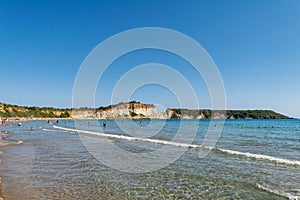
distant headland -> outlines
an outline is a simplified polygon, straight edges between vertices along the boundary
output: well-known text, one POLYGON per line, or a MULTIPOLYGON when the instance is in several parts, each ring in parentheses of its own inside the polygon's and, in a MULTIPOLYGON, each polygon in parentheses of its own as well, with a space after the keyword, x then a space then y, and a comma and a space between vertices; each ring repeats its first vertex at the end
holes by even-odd
POLYGON ((50 107, 22 106, 0 103, 0 117, 5 118, 66 118, 89 119, 292 119, 289 117, 270 110, 226 110, 226 115, 223 111, 204 109, 200 109, 194 110, 178 108, 169 108, 164 112, 159 112, 153 104, 145 104, 134 101, 123 103, 120 103, 104 107, 102 106, 98 108, 78 108, 74 109, 68 108, 63 109, 50 107))

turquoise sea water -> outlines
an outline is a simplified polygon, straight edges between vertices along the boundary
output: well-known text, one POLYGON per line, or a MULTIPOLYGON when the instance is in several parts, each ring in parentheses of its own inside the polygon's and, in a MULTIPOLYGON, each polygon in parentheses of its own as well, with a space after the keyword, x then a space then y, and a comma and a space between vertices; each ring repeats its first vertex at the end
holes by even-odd
MULTIPOLYGON (((162 144, 166 141, 172 141, 183 121, 177 120, 145 120, 133 122, 129 120, 117 121, 107 121, 107 128, 101 129, 102 121, 79 120, 77 128, 88 132, 77 134, 73 121, 65 120, 60 120, 56 127, 43 121, 34 121, 24 122, 20 128, 16 123, 11 126, 0 127, 1 130, 9 131, 8 141, 24 141, 19 145, 8 145, 3 147, 3 152, 0 156, 2 163, 0 167, 0 172, 2 176, 2 191, 7 199, 150 199, 276 199, 300 199, 300 120, 227 120, 221 135, 215 148, 204 158, 200 158, 198 145, 202 145, 210 120, 185 120, 181 130, 188 135, 193 129, 197 131, 192 146, 180 157, 169 165, 161 169, 145 173, 130 173, 116 170, 112 166, 107 166, 93 156, 83 144, 81 138, 86 137, 98 144, 111 143, 129 152, 137 153, 153 152, 169 144, 162 144), (150 138, 150 141, 121 139, 119 136, 142 138, 150 138), (98 133, 103 133, 111 135, 111 137, 99 137, 98 133), (126 128, 127 132, 119 128, 118 123, 126 128), (157 134, 148 135, 151 131, 157 134), (29 131, 32 126, 35 131, 29 131)), ((216 120, 211 122, 218 127, 220 122, 216 120)), ((173 145, 175 150, 184 147, 173 145)), ((185 144, 184 140, 179 144, 185 144)))

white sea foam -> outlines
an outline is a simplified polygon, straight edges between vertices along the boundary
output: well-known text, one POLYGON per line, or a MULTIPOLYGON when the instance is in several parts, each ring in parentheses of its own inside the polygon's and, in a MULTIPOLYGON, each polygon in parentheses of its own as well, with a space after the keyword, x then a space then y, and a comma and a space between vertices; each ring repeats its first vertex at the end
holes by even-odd
POLYGON ((10 141, 4 140, 3 142, 5 143, 3 144, 4 146, 9 145, 18 145, 23 143, 23 141, 19 141, 15 142, 16 141, 10 141))
POLYGON ((286 197, 291 200, 299 200, 300 198, 299 196, 295 196, 291 194, 281 191, 275 190, 276 189, 271 189, 265 186, 261 185, 257 183, 256 182, 256 187, 263 190, 267 191, 267 192, 275 194, 281 196, 286 197))
POLYGON ((216 149, 224 153, 228 153, 228 154, 244 156, 251 158, 266 160, 267 160, 278 163, 291 165, 295 165, 300 166, 300 161, 296 160, 292 160, 280 158, 275 157, 261 154, 255 154, 246 152, 242 152, 231 150, 229 150, 217 148, 216 149))
MULTIPOLYGON (((44 131, 51 132, 57 132, 57 130, 47 129, 43 128, 45 129, 41 129, 44 131)), ((58 132, 70 132, 70 131, 67 131, 61 130, 58 132)), ((76 132, 78 131, 74 130, 72 131, 71 132, 76 132)), ((56 128, 58 128, 57 126, 56 128)))
POLYGON ((52 127, 59 129, 67 131, 76 131, 80 133, 96 135, 102 137, 106 137, 118 139, 133 141, 138 141, 154 143, 159 144, 171 145, 180 147, 193 148, 204 148, 204 146, 200 145, 189 144, 185 143, 175 142, 163 140, 155 139, 144 138, 134 137, 122 135, 109 134, 91 131, 83 130, 78 130, 69 128, 61 127, 55 125, 52 127))
POLYGON ((80 132, 80 133, 96 135, 102 137, 106 137, 124 140, 135 141, 149 142, 152 143, 170 145, 181 147, 190 148, 204 148, 212 150, 213 149, 220 151, 220 152, 229 154, 234 155, 245 156, 245 157, 257 159, 262 160, 266 160, 282 164, 300 166, 300 161, 296 160, 292 160, 280 158, 275 157, 261 154, 257 154, 245 152, 241 152, 237 151, 218 148, 214 147, 199 145, 191 144, 176 142, 157 139, 141 138, 122 135, 109 134, 91 131, 83 130, 79 130, 68 128, 53 125, 53 127, 61 130, 75 132, 80 132))

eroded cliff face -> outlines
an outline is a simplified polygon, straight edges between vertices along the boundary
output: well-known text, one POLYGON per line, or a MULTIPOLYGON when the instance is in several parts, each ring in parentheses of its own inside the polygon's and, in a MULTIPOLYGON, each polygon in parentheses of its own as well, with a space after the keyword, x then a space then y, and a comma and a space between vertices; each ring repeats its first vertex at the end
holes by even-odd
MULTIPOLYGON (((211 112, 208 110, 199 110, 177 109, 168 109, 164 112, 158 112, 155 106, 151 104, 143 104, 139 102, 130 102, 128 103, 121 103, 105 107, 101 107, 95 110, 90 109, 88 110, 78 110, 72 111, 71 117, 76 118, 86 118, 109 119, 142 119, 146 118, 155 119, 203 119, 211 117, 211 112)), ((226 118, 220 115, 212 117, 215 118, 226 118)))
POLYGON ((141 119, 145 118, 156 119, 291 119, 288 117, 270 110, 226 110, 226 114, 221 110, 197 109, 196 110, 176 108, 170 108, 163 112, 158 112, 155 106, 151 104, 142 104, 142 103, 133 101, 128 103, 121 103, 105 107, 101 107, 97 109, 88 108, 74 109, 63 109, 48 107, 44 107, 42 108, 34 106, 29 107, 27 106, 22 106, 0 103, 0 117, 6 118, 7 117, 30 118, 34 117, 41 118, 68 118, 70 117, 82 119, 92 118, 99 119, 141 119))
POLYGON ((210 110, 205 109, 203 110, 198 110, 180 109, 170 109, 170 108, 166 110, 166 115, 167 113, 168 118, 173 119, 209 119, 207 118, 216 119, 226 119, 227 116, 222 112, 220 111, 216 111, 212 113, 212 111, 210 110))
POLYGON ((85 118, 96 118, 96 115, 95 110, 91 109, 80 109, 78 110, 72 110, 70 114, 72 118, 76 118, 80 119, 85 118))
POLYGON ((115 105, 106 107, 102 107, 96 110, 95 114, 96 118, 103 119, 138 119, 147 118, 158 119, 162 119, 167 117, 166 113, 157 111, 155 106, 151 104, 142 104, 138 102, 131 102, 127 103, 122 103, 115 105))
POLYGON ((204 119, 207 117, 203 114, 205 113, 198 112, 200 113, 196 113, 187 111, 183 111, 176 109, 168 109, 166 110, 167 118, 172 119, 204 119))

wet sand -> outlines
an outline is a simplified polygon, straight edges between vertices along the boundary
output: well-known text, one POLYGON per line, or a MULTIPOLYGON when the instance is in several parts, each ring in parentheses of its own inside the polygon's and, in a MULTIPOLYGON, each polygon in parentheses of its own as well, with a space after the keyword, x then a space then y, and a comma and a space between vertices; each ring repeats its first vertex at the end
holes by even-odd
MULTIPOLYGON (((2 150, 4 143, 5 142, 0 141, 0 154, 4 153, 3 152, 3 148, 2 150)), ((0 200, 3 200, 3 192, 1 186, 0 189, 0 200)), ((0 186, 2 183, 2 176, 0 173, 0 186)), ((0 164, 1 166, 2 162, 0 159, 0 164)), ((1 130, 1 135, 2 135, 2 131, 1 130)), ((4 136, 0 136, 2 137, 4 136)))
MULTIPOLYGON (((10 145, 17 145, 22 143, 22 141, 16 142, 7 141, 5 140, 10 134, 10 132, 4 130, 0 130, 0 154, 4 153, 3 152, 3 146, 10 145)), ((1 186, 0 189, 0 200, 3 200, 4 198, 4 196, 3 191, 1 186)), ((2 184, 2 174, 0 174, 0 187, 2 184)), ((0 160, 0 165, 2 164, 2 160, 0 160)), ((4 125, 3 128, 5 127, 4 125)))

